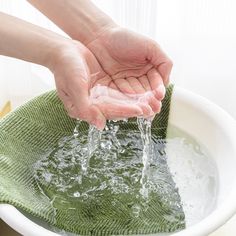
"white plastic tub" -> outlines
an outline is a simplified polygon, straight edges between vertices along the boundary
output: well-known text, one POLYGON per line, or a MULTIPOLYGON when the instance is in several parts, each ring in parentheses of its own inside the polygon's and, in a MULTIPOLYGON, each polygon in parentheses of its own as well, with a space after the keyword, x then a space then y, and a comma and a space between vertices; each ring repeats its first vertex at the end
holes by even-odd
MULTIPOLYGON (((206 236, 217 229, 233 216, 236 212, 236 121, 220 108, 207 100, 199 96, 180 88, 176 87, 174 91, 172 101, 170 113, 170 123, 186 132, 197 140, 201 140, 207 148, 216 163, 219 173, 219 188, 216 206, 212 213, 203 219, 198 223, 180 232, 172 234, 174 236, 206 236)), ((57 234, 44 228, 40 222, 33 218, 28 218, 14 207, 6 204, 0 204, 0 217, 11 227, 23 235, 30 236, 56 236, 57 234)))

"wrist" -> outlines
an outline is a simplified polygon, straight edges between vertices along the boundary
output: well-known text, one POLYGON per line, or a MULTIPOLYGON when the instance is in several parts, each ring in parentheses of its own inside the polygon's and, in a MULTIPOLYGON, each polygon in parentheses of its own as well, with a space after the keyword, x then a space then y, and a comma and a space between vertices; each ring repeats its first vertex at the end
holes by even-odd
MULTIPOLYGON (((67 48, 69 48, 70 44, 67 39, 60 39, 62 40, 57 40, 52 43, 54 44, 50 43, 50 44, 47 49, 48 50, 44 53, 43 60, 43 65, 49 69, 50 71, 54 72, 56 67, 59 62, 60 57, 62 57, 63 53, 66 49, 67 48)), ((72 41, 71 39, 70 41, 72 41)))
POLYGON ((54 56, 57 50, 66 46, 62 45, 68 45, 71 40, 64 37, 53 32, 37 26, 9 15, 0 12, 0 22, 5 22, 0 28, 0 55, 2 55, 16 58, 37 64, 48 67, 50 70, 53 64, 54 56))
POLYGON ((91 33, 89 34, 85 33, 83 39, 81 36, 77 39, 81 42, 86 46, 90 44, 92 42, 99 38, 99 37, 107 32, 111 31, 115 28, 119 26, 113 22, 106 23, 101 21, 99 22, 91 22, 91 25, 89 26, 91 30, 91 33))
POLYGON ((72 1, 68 3, 67 8, 67 15, 71 15, 70 16, 69 22, 65 22, 65 24, 63 28, 70 36, 72 38, 79 41, 85 45, 86 45, 93 41, 97 38, 104 32, 110 29, 117 27, 117 25, 112 19, 93 4, 89 1, 80 0, 80 7, 72 1))
POLYGON ((89 0, 76 0, 72 1, 58 0, 27 0, 32 4, 57 25, 72 38, 79 41, 85 45, 96 39, 101 34, 109 28, 116 27, 116 23, 107 15, 89 0))
POLYGON ((84 51, 84 46, 79 42, 74 40, 68 39, 64 38, 66 39, 61 40, 54 44, 54 46, 49 49, 47 56, 47 58, 44 65, 53 73, 59 68, 65 67, 67 63, 67 59, 71 57, 75 51, 79 51, 81 53, 81 57, 83 55, 84 51))

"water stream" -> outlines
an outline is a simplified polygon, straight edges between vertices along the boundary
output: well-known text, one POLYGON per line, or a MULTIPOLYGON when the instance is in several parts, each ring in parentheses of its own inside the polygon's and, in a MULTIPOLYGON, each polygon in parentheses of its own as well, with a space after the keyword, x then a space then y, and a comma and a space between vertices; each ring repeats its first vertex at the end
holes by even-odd
MULTIPOLYGON (((117 121, 108 121, 104 131, 108 131, 106 134, 108 139, 104 142, 102 139, 103 131, 98 131, 95 126, 90 125, 89 127, 87 143, 88 141, 88 149, 87 147, 88 152, 82 161, 81 166, 82 172, 82 176, 87 175, 87 171, 89 167, 90 158, 98 148, 107 150, 106 149, 110 150, 114 142, 119 153, 121 149, 121 145, 116 135, 117 131, 119 130, 119 126, 115 122, 117 121)), ((151 142, 151 129, 152 121, 151 119, 137 118, 137 122, 140 133, 143 149, 143 154, 141 159, 143 167, 142 168, 142 174, 140 180, 141 186, 140 193, 144 198, 148 198, 148 189, 146 186, 148 182, 148 178, 150 163, 153 153, 151 142)), ((77 139, 80 133, 79 128, 81 121, 78 120, 74 132, 74 137, 77 139)), ((125 119, 123 122, 127 122, 125 119)))

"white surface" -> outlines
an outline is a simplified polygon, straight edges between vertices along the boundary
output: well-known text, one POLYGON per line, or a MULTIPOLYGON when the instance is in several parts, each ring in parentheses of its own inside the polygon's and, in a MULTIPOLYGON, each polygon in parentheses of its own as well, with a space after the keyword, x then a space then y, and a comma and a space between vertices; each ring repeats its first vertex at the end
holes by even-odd
POLYGON ((16 208, 10 205, 6 204, 0 204, 0 216, 2 219, 4 221, 16 231, 25 236, 57 236, 59 235, 52 232, 48 233, 48 230, 47 230, 31 221, 27 218, 22 215, 16 208))
MULTIPOLYGON (((217 165, 219 173, 219 188, 217 205, 214 211, 208 216, 200 222, 172 236, 203 236, 207 235, 225 223, 236 211, 236 174, 235 170, 236 162, 236 122, 224 111, 212 103, 203 98, 192 93, 179 88, 176 88, 174 92, 170 113, 170 123, 180 128, 192 136, 197 140, 200 140, 207 147, 210 154, 214 159, 217 165)), ((14 229, 24 235, 35 235, 54 236, 55 234, 39 226, 32 222, 14 208, 14 207, 6 205, 0 205, 0 215, 4 221, 10 225, 14 229)))

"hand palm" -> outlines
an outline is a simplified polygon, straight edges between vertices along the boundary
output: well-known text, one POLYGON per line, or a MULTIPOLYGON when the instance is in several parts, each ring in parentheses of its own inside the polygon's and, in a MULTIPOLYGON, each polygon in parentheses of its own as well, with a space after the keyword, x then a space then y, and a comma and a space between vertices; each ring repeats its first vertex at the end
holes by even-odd
POLYGON ((129 99, 127 97, 118 91, 114 90, 114 84, 112 79, 101 67, 94 55, 86 48, 77 43, 64 51, 63 55, 59 58, 58 62, 53 71, 57 88, 58 94, 65 106, 70 116, 74 118, 79 118, 95 125, 100 128, 103 128, 105 123, 106 119, 125 118, 143 115, 142 108, 135 104, 120 103, 120 99, 129 99), (108 89, 106 94, 97 94, 100 102, 97 103, 98 99, 92 99, 89 97, 90 93, 98 84, 108 89))
POLYGON ((144 106, 146 104, 134 104, 133 99, 128 96, 120 91, 112 77, 107 73, 103 69, 98 62, 95 56, 88 50, 86 59, 89 71, 90 76, 89 85, 90 97, 90 101, 98 107, 102 112, 106 119, 127 118, 135 116, 143 115, 144 112, 146 115, 150 115, 150 110, 144 106))
POLYGON ((163 81, 166 85, 172 65, 170 61, 160 49, 156 43, 148 38, 142 36, 121 28, 119 28, 102 35, 88 45, 87 45, 94 54, 103 68, 112 79, 112 87, 119 90, 124 93, 131 94, 141 94, 147 91, 152 91, 154 95, 150 100, 149 103, 153 111, 156 112, 160 110, 160 101, 164 96, 164 91, 163 81))
POLYGON ((154 41, 126 30, 119 28, 107 32, 102 35, 85 47, 79 43, 75 43, 76 46, 69 47, 69 50, 65 50, 64 54, 54 72, 58 93, 69 113, 73 117, 85 120, 95 125, 100 128, 104 127, 106 119, 123 118, 138 116, 148 117, 161 110, 161 101, 164 97, 165 89, 162 82, 167 83, 172 64, 160 49, 154 41), (133 99, 141 96, 148 91, 147 101, 133 99), (104 89, 105 95, 96 89, 98 84, 104 89), (92 101, 90 98, 90 90, 92 93, 92 101))

